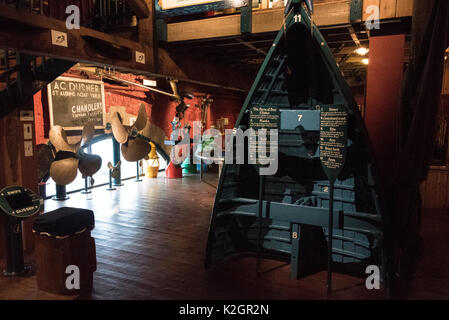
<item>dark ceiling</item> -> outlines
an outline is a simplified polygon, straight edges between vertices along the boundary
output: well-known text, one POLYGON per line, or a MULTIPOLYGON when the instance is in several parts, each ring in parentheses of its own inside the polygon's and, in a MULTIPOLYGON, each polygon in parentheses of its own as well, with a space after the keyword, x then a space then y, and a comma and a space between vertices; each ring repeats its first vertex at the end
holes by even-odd
MULTIPOLYGON (((264 61, 266 55, 273 43, 276 33, 255 34, 250 35, 244 38, 240 37, 234 37, 215 39, 206 39, 162 44, 166 49, 175 51, 182 54, 192 56, 212 62, 220 63, 241 72, 246 72, 255 75, 264 61)), ((391 20, 382 21, 381 29, 375 33, 367 31, 364 24, 358 23, 320 28, 321 31, 333 53, 338 65, 351 87, 364 86, 366 75, 367 66, 361 62, 363 58, 369 58, 369 54, 365 56, 358 55, 355 51, 360 46, 369 48, 369 37, 375 35, 383 35, 405 33, 409 41, 411 23, 410 19, 395 19, 391 20)), ((409 54, 408 45, 405 56, 407 61, 409 54)))

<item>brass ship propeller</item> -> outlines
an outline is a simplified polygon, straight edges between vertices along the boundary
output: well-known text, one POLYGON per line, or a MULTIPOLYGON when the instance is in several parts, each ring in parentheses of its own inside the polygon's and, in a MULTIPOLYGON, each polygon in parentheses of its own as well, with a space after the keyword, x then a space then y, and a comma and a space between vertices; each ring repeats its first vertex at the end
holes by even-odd
MULTIPOLYGON (((49 134, 49 139, 51 144, 54 148, 56 153, 53 161, 51 162, 49 172, 51 177, 57 185, 68 185, 76 179, 78 169, 81 173, 83 178, 92 177, 101 167, 102 160, 100 156, 85 153, 81 147, 90 141, 94 137, 95 131, 95 127, 93 122, 88 122, 83 129, 81 138, 76 144, 69 144, 65 130, 59 125, 52 127, 49 134)), ((48 165, 48 150, 43 149, 42 156, 47 158, 47 163, 43 162, 42 172, 45 172, 45 166, 48 165)))
POLYGON ((135 162, 147 157, 151 149, 148 138, 138 133, 143 130, 144 130, 147 124, 147 115, 145 105, 141 104, 138 115, 136 120, 132 126, 123 125, 119 112, 114 113, 111 119, 112 132, 115 138, 121 145, 121 151, 124 159, 130 162, 135 162))

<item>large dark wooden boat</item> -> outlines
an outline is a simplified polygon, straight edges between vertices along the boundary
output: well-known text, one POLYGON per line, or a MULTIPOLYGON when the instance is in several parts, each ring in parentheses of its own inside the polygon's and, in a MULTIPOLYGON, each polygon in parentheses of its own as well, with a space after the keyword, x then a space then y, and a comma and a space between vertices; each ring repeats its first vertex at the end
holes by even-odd
POLYGON ((334 270, 365 276, 366 266, 373 265, 380 267, 384 290, 388 287, 388 280, 391 273, 388 248, 389 221, 387 212, 383 210, 380 184, 370 142, 359 109, 325 40, 311 20, 309 8, 303 0, 291 1, 286 9, 284 25, 278 34, 257 76, 236 123, 236 128, 247 129, 249 125, 250 111, 253 107, 280 108, 279 144, 279 165, 277 174, 260 179, 258 166, 253 164, 225 164, 220 179, 212 215, 206 255, 206 268, 243 255, 252 254, 265 258, 291 261, 292 278, 299 278, 327 268, 326 261, 328 241, 329 195, 329 182, 320 162, 320 111, 327 106, 345 106, 348 116, 347 153, 345 165, 335 184, 333 219, 332 263, 334 270))

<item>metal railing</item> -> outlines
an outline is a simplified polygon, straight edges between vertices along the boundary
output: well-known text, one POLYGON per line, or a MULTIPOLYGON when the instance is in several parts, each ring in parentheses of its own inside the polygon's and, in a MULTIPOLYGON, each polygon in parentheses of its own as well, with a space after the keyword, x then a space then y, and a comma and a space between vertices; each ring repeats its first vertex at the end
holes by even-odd
POLYGON ((0 4, 12 6, 20 10, 50 17, 61 20, 65 20, 68 16, 66 12, 67 7, 71 5, 76 5, 80 10, 80 22, 82 26, 89 27, 101 31, 113 26, 124 24, 129 24, 135 16, 125 0, 0 0, 0 4))

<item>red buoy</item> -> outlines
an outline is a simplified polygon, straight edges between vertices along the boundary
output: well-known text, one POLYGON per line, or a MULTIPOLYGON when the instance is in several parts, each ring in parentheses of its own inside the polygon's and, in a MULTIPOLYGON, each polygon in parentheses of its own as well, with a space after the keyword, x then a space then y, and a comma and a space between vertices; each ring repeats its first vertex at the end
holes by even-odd
POLYGON ((182 172, 182 168, 179 166, 175 166, 171 160, 170 162, 166 169, 166 177, 170 179, 176 179, 181 178, 183 177, 182 172))

